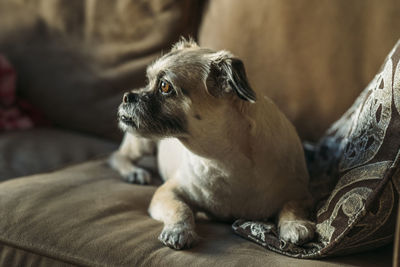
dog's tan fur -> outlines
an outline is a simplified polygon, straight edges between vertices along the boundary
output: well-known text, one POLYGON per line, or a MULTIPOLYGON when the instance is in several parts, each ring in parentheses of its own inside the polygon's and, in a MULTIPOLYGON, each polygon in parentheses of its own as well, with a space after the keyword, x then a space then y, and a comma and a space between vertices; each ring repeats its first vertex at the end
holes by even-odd
MULTIPOLYGON (((308 191, 308 177, 301 143, 293 126, 269 98, 261 97, 254 104, 251 96, 245 101, 239 98, 228 84, 222 84, 220 79, 210 79, 211 71, 209 65, 217 62, 230 63, 233 57, 229 52, 204 50, 192 42, 181 41, 172 50, 173 54, 167 54, 148 68, 149 86, 142 92, 151 92, 155 90, 159 73, 168 70, 173 71, 171 84, 176 88, 183 88, 187 91, 188 95, 173 99, 165 99, 160 112, 185 116, 185 131, 155 133, 151 130, 142 130, 138 127, 130 127, 122 123, 121 128, 127 132, 119 150, 110 159, 111 164, 127 181, 139 183, 149 183, 151 174, 133 164, 144 155, 153 153, 156 144, 158 149, 158 161, 159 171, 165 182, 156 192, 151 203, 149 210, 152 217, 165 223, 159 238, 165 245, 178 249, 189 247, 198 239, 195 230, 195 212, 202 211, 219 220, 230 221, 236 218, 263 220, 274 216, 278 216, 281 239, 295 243, 300 243, 313 237, 314 225, 307 218, 307 210, 311 204, 311 198, 308 191), (199 67, 179 78, 179 67, 183 70, 199 67), (178 111, 167 101, 175 101, 178 111), (158 141, 152 141, 146 137, 154 138, 158 141), (197 60, 202 62, 196 65, 197 60), (205 73, 201 74, 204 67, 205 73)), ((177 89, 177 96, 182 93, 177 89)), ((140 123, 148 119, 140 119, 140 123)))

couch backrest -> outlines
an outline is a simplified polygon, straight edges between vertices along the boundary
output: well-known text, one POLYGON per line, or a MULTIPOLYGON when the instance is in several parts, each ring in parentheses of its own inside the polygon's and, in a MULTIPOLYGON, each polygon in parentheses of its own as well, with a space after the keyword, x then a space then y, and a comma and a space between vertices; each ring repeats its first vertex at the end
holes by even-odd
POLYGON ((378 70, 386 55, 400 37, 400 0, 293 0, 212 0, 205 12, 199 35, 199 44, 217 49, 228 49, 243 59, 252 85, 258 94, 265 94, 272 98, 294 123, 303 139, 315 140, 322 135, 326 128, 346 110, 378 70))
POLYGON ((195 34, 199 17, 200 0, 151 0, 147 1, 125 0, 100 1, 95 0, 0 0, 0 53, 5 53, 15 66, 18 76, 18 92, 43 111, 48 118, 56 124, 68 128, 109 137, 119 136, 116 120, 116 112, 124 91, 143 86, 145 81, 145 68, 182 35, 195 34))

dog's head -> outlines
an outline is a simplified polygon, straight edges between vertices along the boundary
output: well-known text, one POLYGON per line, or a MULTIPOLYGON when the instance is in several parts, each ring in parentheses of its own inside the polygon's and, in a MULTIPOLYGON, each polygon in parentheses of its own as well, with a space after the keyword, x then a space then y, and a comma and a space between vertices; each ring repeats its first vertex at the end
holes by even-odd
POLYGON ((217 116, 223 116, 222 112, 230 112, 226 107, 233 106, 235 102, 240 101, 255 102, 256 97, 248 82, 242 61, 226 51, 215 51, 199 47, 193 40, 182 40, 174 45, 171 51, 160 58, 147 68, 147 74, 148 82, 145 88, 124 93, 123 100, 118 110, 119 125, 122 130, 138 134, 144 137, 182 137, 190 135, 191 129, 205 126, 203 124, 225 119, 217 116))

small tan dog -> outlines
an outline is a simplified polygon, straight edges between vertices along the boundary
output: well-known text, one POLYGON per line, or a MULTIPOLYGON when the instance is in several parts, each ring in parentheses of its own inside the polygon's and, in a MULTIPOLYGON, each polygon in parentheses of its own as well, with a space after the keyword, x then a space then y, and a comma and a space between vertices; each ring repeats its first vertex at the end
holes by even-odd
POLYGON ((175 249, 187 248, 194 244, 197 238, 195 231, 195 213, 201 211, 218 220, 231 221, 237 218, 256 220, 263 220, 277 215, 281 239, 298 244, 312 238, 314 233, 314 224, 307 220, 307 209, 311 203, 308 188, 308 177, 301 143, 293 126, 267 96, 256 101, 255 94, 249 85, 242 62, 227 51, 217 51, 201 48, 192 41, 180 40, 170 51, 147 68, 148 85, 144 88, 126 93, 118 110, 119 125, 126 133, 120 149, 111 156, 110 163, 122 176, 128 182, 144 184, 149 183, 151 178, 149 172, 135 165, 136 161, 145 155, 154 154, 157 147, 159 171, 165 182, 154 194, 149 210, 152 217, 163 222, 164 226, 159 238, 162 243, 175 249))

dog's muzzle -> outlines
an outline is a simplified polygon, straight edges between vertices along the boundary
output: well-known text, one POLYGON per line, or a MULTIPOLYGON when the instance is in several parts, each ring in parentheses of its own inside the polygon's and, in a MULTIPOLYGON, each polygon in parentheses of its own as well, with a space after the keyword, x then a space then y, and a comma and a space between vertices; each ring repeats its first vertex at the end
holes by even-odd
POLYGON ((119 121, 131 127, 136 127, 136 125, 133 112, 134 106, 137 104, 139 97, 138 93, 128 92, 124 94, 122 103, 119 110, 118 115, 118 117, 119 121))
POLYGON ((131 117, 124 115, 120 115, 119 118, 120 121, 127 125, 132 127, 136 127, 135 120, 134 122, 133 117, 131 117))
POLYGON ((137 93, 131 92, 126 92, 123 97, 123 103, 128 104, 126 103, 130 103, 133 104, 137 102, 139 98, 139 95, 137 93))

